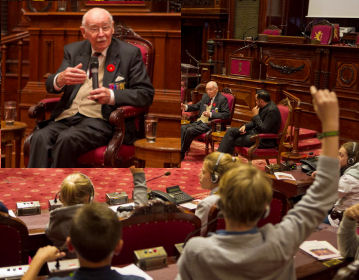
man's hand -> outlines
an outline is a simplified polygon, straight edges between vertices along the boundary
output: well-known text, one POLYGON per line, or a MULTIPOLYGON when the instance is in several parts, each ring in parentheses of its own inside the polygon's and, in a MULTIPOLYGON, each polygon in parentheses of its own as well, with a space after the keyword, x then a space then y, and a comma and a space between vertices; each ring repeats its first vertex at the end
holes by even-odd
POLYGON ((253 107, 252 110, 253 116, 254 116, 258 115, 259 111, 259 107, 257 106, 253 107))
POLYGON ((240 127, 239 130, 241 134, 245 134, 246 132, 245 128, 246 130, 245 125, 244 125, 240 127))
POLYGON ((80 84, 84 83, 87 77, 86 72, 80 68, 82 68, 82 63, 81 63, 74 67, 68 67, 62 72, 58 75, 56 81, 56 85, 61 88, 66 85, 69 85, 80 84))
POLYGON ((142 168, 137 168, 134 166, 130 166, 130 170, 133 175, 137 173, 144 173, 144 169, 142 168))
POLYGON ((182 103, 181 104, 181 110, 186 110, 186 105, 182 103))
POLYGON ((89 94, 88 99, 95 101, 101 104, 109 104, 110 102, 111 94, 109 89, 104 87, 102 87, 91 91, 89 94))
POLYGON ((344 215, 348 217, 353 220, 359 221, 359 203, 357 204, 356 204, 350 207, 345 210, 344 215))
POLYGON ((202 114, 204 115, 202 116, 209 117, 210 117, 210 112, 206 111, 205 110, 202 114))

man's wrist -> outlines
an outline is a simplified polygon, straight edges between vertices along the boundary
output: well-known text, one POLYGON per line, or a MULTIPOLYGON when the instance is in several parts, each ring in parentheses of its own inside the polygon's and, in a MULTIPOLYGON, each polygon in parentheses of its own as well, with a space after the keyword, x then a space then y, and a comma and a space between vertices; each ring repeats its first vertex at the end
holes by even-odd
POLYGON ((59 73, 55 78, 55 83, 56 87, 57 87, 61 89, 64 85, 65 84, 61 84, 61 81, 59 81, 61 77, 61 73, 59 73))

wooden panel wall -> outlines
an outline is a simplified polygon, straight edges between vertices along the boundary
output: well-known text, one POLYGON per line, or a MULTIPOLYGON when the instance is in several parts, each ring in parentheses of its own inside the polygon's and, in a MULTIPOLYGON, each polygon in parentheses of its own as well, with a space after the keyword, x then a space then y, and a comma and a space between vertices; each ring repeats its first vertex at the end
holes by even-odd
MULTIPOLYGON (((226 40, 216 39, 217 47, 215 53, 215 61, 221 66, 224 62, 226 75, 222 75, 221 68, 216 66, 214 72, 218 74, 211 77, 219 82, 226 81, 222 86, 241 87, 237 96, 235 119, 239 122, 246 120, 246 111, 243 107, 250 106, 248 90, 254 84, 264 88, 276 84, 277 89, 287 90, 301 99, 301 106, 303 110, 301 115, 300 126, 320 131, 321 127, 313 109, 311 96, 309 92, 310 85, 314 85, 320 88, 327 88, 336 92, 338 96, 340 105, 340 131, 342 140, 359 140, 359 99, 359 49, 354 47, 335 46, 300 43, 256 41, 253 45, 242 40, 226 40), (232 56, 242 57, 252 59, 255 70, 249 78, 230 76, 230 60, 232 56)), ((283 38, 287 40, 292 40, 297 38, 283 38)))
MULTIPOLYGON (((155 58, 153 82, 156 92, 153 105, 150 110, 152 114, 156 115, 167 124, 168 129, 159 129, 159 136, 166 136, 179 137, 178 125, 180 118, 180 56, 181 50, 180 45, 181 41, 180 14, 176 13, 113 13, 115 22, 131 27, 134 31, 146 39, 152 42, 155 52, 155 58), (163 108, 172 108, 170 111, 163 108)), ((79 29, 83 13, 70 13, 48 12, 36 13, 28 12, 24 15, 31 20, 28 29, 30 34, 29 51, 29 78, 27 84, 21 92, 20 120, 26 122, 32 127, 35 123, 27 117, 27 111, 29 107, 45 97, 53 96, 46 92, 44 83, 46 74, 55 72, 61 63, 63 56, 63 45, 83 39, 79 29)))

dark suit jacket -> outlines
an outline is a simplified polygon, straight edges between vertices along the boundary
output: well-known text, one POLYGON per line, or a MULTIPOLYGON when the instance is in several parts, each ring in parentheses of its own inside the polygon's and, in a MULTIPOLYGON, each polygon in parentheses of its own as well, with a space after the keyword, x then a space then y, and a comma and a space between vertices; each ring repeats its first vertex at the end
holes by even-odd
MULTIPOLYGON (((125 90, 114 89, 115 99, 115 105, 102 105, 102 114, 105 120, 108 120, 111 112, 119 106, 125 105, 140 106, 151 106, 154 94, 154 90, 145 68, 139 48, 113 37, 112 41, 107 52, 105 64, 105 69, 103 81, 103 86, 108 88, 110 83, 114 83, 116 78, 120 76, 124 78, 125 86, 125 90), (109 64, 115 65, 115 70, 110 72, 106 69, 109 64)), ((61 91, 56 91, 53 86, 54 79, 56 75, 64 70, 68 67, 73 67, 81 63, 83 71, 87 71, 91 55, 91 45, 89 41, 74 42, 64 47, 64 57, 61 65, 55 74, 50 75, 46 82, 47 91, 51 93, 59 93, 63 92, 61 99, 52 113, 51 118, 52 120, 59 116, 64 110, 70 107, 81 85, 67 85, 63 87, 61 91)), ((135 126, 133 120, 129 119, 126 123, 126 133, 125 138, 131 142, 135 136, 135 126)))
MULTIPOLYGON (((253 130, 251 131, 256 134, 265 133, 278 133, 281 123, 281 116, 278 108, 274 102, 270 101, 265 107, 259 109, 259 114, 253 117, 251 121, 245 125, 247 131, 253 130)), ((272 139, 262 139, 260 143, 260 147, 266 148, 278 146, 276 140, 272 139)))
MULTIPOLYGON (((223 96, 219 91, 216 96, 212 105, 212 110, 211 108, 212 117, 208 120, 217 119, 228 119, 230 116, 230 110, 229 110, 227 98, 223 96)), ((207 94, 203 94, 202 99, 197 103, 192 105, 188 105, 187 111, 195 111, 199 110, 199 116, 203 115, 202 114, 206 109, 206 105, 210 106, 210 99, 208 95, 207 94)))

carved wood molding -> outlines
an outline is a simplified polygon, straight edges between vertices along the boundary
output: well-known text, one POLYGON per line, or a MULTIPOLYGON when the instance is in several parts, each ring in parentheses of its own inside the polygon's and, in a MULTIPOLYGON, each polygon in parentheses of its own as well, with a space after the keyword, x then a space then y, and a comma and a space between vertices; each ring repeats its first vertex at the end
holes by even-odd
POLYGON ((357 68, 352 64, 348 64, 346 63, 341 65, 338 67, 337 76, 337 82, 338 82, 340 86, 344 87, 346 88, 354 86, 352 85, 356 82, 357 72, 357 68))
POLYGON ((305 65, 303 64, 296 68, 285 65, 278 65, 272 62, 269 62, 269 65, 275 70, 281 73, 282 74, 291 74, 304 69, 305 65))

